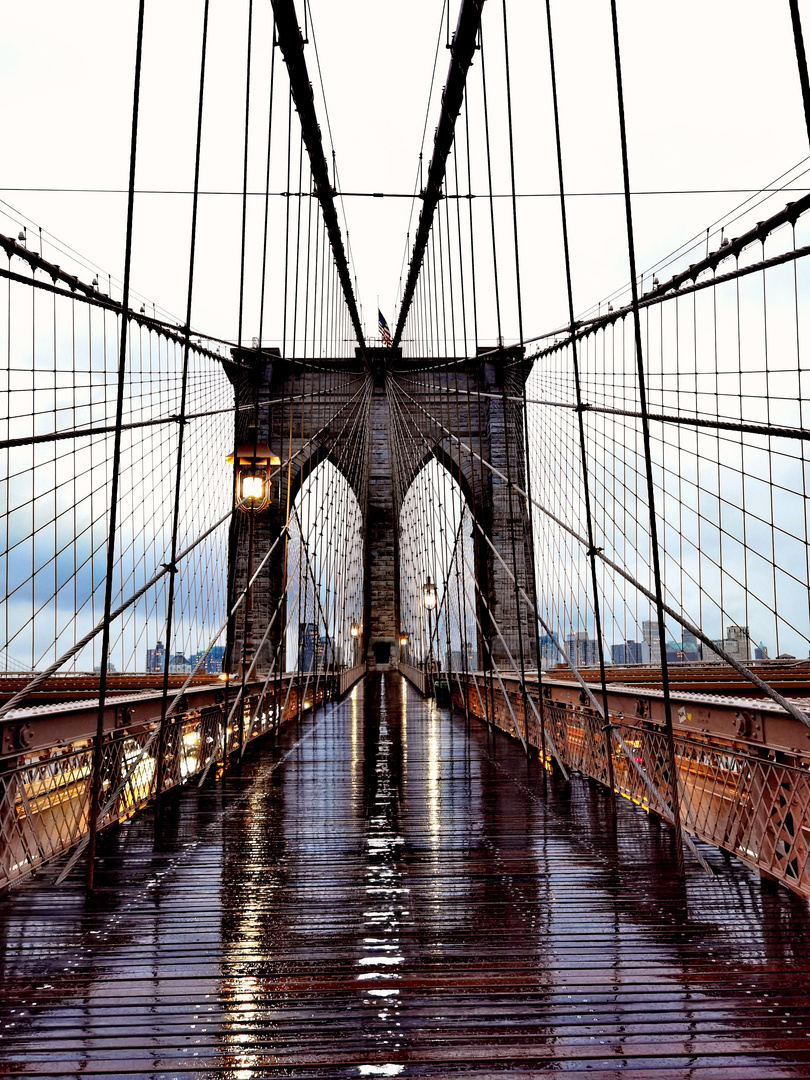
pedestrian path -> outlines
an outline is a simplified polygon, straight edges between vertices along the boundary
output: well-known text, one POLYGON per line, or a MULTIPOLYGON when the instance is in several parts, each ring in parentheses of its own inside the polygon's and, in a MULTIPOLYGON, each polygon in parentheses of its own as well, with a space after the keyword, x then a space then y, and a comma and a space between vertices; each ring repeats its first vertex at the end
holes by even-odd
POLYGON ((806 903, 783 889, 764 888, 747 869, 710 851, 714 877, 690 860, 685 883, 673 876, 669 829, 623 799, 614 818, 604 791, 576 777, 567 785, 528 763, 519 744, 426 703, 398 674, 369 675, 346 699, 253 748, 222 777, 185 789, 169 810, 162 844, 155 849, 148 813, 102 838, 97 892, 84 896, 81 864, 64 885, 53 889, 49 870, 0 901, 0 1075, 207 1077, 242 1080, 264 1077, 556 1076, 561 1073, 663 1080, 810 1077, 810 917, 806 903))

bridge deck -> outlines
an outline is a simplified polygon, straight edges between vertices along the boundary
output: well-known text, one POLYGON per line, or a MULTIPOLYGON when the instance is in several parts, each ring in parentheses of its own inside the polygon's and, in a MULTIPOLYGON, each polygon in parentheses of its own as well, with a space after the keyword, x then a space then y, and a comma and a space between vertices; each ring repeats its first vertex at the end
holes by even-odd
POLYGON ((592 1077, 810 1077, 810 921, 807 903, 784 890, 765 890, 746 869, 710 853, 719 875, 711 878, 691 862, 685 886, 672 877, 668 831, 623 800, 613 827, 603 792, 576 778, 568 788, 529 768, 518 745, 474 722, 468 739, 463 721, 432 710, 398 675, 372 676, 341 704, 284 731, 277 744, 255 747, 221 780, 185 790, 171 809, 163 848, 154 851, 147 815, 104 836, 97 894, 85 900, 80 869, 57 891, 38 879, 21 886, 1 905, 0 1059, 4 1073, 50 1076, 151 1074, 167 1077, 531 1075, 585 1071, 592 1077))

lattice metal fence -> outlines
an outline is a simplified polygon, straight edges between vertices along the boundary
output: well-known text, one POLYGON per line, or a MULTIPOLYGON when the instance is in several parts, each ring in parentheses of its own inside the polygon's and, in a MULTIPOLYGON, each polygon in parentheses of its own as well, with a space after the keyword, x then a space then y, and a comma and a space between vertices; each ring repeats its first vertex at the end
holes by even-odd
MULTIPOLYGON (((734 854, 765 877, 782 882, 800 894, 810 897, 810 761, 762 746, 742 749, 714 735, 701 738, 675 733, 675 755, 681 819, 684 832, 734 854)), ((545 760, 549 768, 554 757, 570 772, 576 772, 609 785, 608 756, 610 752, 616 794, 672 822, 669 756, 665 732, 654 721, 613 717, 607 729, 599 715, 587 707, 571 708, 546 699, 542 711, 547 741, 545 760)), ((488 689, 484 678, 482 696, 471 678, 457 677, 455 703, 484 720, 488 711, 500 728, 517 737, 525 722, 521 692, 508 690, 509 705, 499 688, 488 689)), ((535 751, 541 742, 541 728, 530 709, 528 738, 535 751)))
MULTIPOLYGON (((88 737, 64 747, 54 747, 0 761, 0 890, 14 884, 50 860, 75 848, 69 867, 84 848, 89 829, 93 766, 93 739, 88 737)), ((275 680, 269 693, 248 695, 241 703, 244 738, 240 745, 239 711, 219 705, 201 708, 172 719, 165 727, 161 792, 168 791, 197 777, 200 783, 220 763, 278 725, 350 688, 365 671, 364 665, 311 683, 305 676, 275 680)), ((156 722, 118 730, 104 740, 102 752, 102 789, 98 821, 100 830, 126 819, 149 803, 156 795, 160 724, 156 722)))

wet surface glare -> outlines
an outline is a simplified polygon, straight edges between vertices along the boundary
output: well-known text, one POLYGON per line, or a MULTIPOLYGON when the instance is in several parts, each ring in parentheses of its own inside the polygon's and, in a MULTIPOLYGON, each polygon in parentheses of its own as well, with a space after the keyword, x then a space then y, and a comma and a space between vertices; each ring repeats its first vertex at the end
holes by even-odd
POLYGON ((345 700, 254 748, 220 780, 186 788, 170 808, 162 843, 155 849, 148 813, 101 838, 97 892, 88 900, 82 888, 82 867, 58 890, 49 885, 50 869, 0 902, 0 1068, 5 1075, 210 1077, 239 1080, 262 1077, 537 1076, 582 1072, 592 1077, 721 1078, 810 1077, 810 961, 808 904, 783 889, 765 889, 747 869, 706 848, 715 877, 690 860, 685 884, 673 876, 670 831, 624 800, 612 818, 604 791, 578 778, 564 785, 528 763, 518 744, 425 703, 396 673, 368 677, 345 700))

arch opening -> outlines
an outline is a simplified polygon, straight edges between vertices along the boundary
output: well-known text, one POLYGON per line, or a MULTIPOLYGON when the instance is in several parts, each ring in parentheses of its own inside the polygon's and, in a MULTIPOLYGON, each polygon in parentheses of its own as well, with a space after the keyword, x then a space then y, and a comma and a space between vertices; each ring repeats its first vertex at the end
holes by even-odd
POLYGON ((356 496, 345 476, 330 460, 323 460, 303 481, 290 509, 285 571, 285 671, 309 674, 324 668, 353 666, 360 661, 361 649, 364 576, 361 508, 356 496))
POLYGON ((468 671, 478 668, 478 630, 473 520, 469 505, 460 486, 443 464, 433 457, 417 473, 402 502, 399 515, 400 593, 400 624, 407 641, 401 648, 401 659, 434 672, 468 671), (431 606, 431 582, 435 588, 435 605, 431 606))

